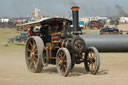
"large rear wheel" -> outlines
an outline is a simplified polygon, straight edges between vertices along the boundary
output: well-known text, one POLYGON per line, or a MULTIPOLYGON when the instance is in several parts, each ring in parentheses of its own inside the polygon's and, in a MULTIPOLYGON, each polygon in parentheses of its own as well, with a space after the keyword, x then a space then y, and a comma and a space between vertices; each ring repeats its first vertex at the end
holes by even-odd
POLYGON ((26 62, 28 68, 31 72, 38 73, 42 71, 43 66, 41 61, 42 53, 43 50, 42 49, 44 46, 44 44, 41 38, 37 36, 33 36, 31 37, 27 40, 25 52, 25 56, 26 62))
POLYGON ((67 76, 69 73, 71 69, 71 57, 69 52, 68 49, 64 48, 60 48, 57 53, 56 58, 56 64, 58 73, 63 76, 67 76))
POLYGON ((85 61, 84 62, 85 68, 87 72, 90 72, 95 75, 98 71, 100 66, 100 56, 98 50, 94 47, 89 47, 85 56, 85 61))

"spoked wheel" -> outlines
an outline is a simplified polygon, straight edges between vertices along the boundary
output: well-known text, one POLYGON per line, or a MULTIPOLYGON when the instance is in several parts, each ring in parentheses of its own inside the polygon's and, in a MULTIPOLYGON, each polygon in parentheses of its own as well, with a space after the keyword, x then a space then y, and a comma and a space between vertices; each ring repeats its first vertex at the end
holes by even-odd
POLYGON ((94 47, 90 47, 89 49, 88 47, 88 50, 85 56, 85 61, 84 62, 86 71, 89 72, 90 72, 95 75, 98 71, 100 66, 100 58, 98 50, 94 47))
POLYGON ((26 45, 25 54, 26 63, 28 68, 31 72, 38 73, 42 71, 43 66, 41 61, 42 53, 42 49, 44 45, 44 44, 41 38, 37 36, 32 36, 34 37, 30 37, 27 41, 26 45))
POLYGON ((56 64, 58 73, 63 76, 67 76, 69 73, 71 69, 71 57, 69 52, 68 49, 64 48, 60 48, 57 53, 56 58, 56 64))

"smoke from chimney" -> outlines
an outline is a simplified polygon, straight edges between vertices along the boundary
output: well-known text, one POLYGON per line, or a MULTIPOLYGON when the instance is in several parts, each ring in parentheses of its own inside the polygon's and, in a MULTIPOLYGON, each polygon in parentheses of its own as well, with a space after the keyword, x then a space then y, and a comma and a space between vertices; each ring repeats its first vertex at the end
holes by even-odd
POLYGON ((124 10, 118 3, 116 6, 115 4, 115 8, 119 11, 119 16, 122 16, 127 17, 128 15, 124 10))

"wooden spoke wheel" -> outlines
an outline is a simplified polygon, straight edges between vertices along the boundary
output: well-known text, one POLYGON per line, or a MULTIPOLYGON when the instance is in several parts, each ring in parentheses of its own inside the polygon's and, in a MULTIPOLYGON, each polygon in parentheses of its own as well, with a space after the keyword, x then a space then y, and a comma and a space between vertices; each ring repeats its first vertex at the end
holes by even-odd
POLYGON ((42 39, 40 37, 36 36, 33 36, 31 37, 27 40, 25 52, 25 57, 27 66, 30 71, 36 73, 41 72, 43 67, 41 60, 42 54, 42 49, 44 45, 42 39))
POLYGON ((69 73, 71 69, 71 57, 69 52, 67 48, 60 48, 57 53, 56 58, 56 64, 58 73, 63 76, 67 76, 69 73))
POLYGON ((94 47, 90 47, 87 51, 86 56, 85 54, 85 59, 84 63, 86 71, 89 72, 90 72, 95 75, 98 71, 100 66, 100 58, 98 50, 94 47))

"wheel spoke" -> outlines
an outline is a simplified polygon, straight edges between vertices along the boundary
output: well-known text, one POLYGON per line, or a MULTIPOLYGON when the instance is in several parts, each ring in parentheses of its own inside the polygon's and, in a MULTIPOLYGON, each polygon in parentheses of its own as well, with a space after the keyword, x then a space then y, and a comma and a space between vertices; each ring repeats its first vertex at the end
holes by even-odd
POLYGON ((30 68, 34 67, 33 66, 33 61, 31 61, 29 67, 30 68))
POLYGON ((32 52, 32 50, 28 48, 27 47, 27 51, 32 52))
POLYGON ((91 57, 96 58, 96 55, 93 51, 93 56, 91 57))
POLYGON ((36 46, 34 42, 33 45, 32 50, 34 51, 36 48, 36 46))
POLYGON ((93 56, 93 51, 91 49, 90 53, 92 59, 93 56))
POLYGON ((96 62, 96 55, 95 53, 93 58, 95 59, 96 62))
POLYGON ((60 56, 60 60, 63 60, 63 56, 61 54, 60 56))
POLYGON ((66 58, 64 61, 63 59, 63 63, 66 64, 67 64, 66 58))
POLYGON ((35 52, 39 51, 37 49, 37 46, 34 50, 34 52, 35 52))
POLYGON ((93 64, 91 64, 91 70, 93 70, 93 64))
POLYGON ((58 53, 60 54, 58 55, 62 55, 62 51, 58 53))
POLYGON ((91 70, 91 64, 89 64, 89 70, 91 70))
POLYGON ((58 53, 59 59, 59 63, 60 69, 62 72, 66 72, 65 71, 66 67, 65 69, 66 65, 66 57, 65 59, 66 56, 64 52, 62 51, 60 51, 59 55, 58 53))
POLYGON ((30 56, 29 55, 28 60, 31 60, 33 58, 30 56))
POLYGON ((63 54, 63 61, 65 59, 66 61, 66 54, 63 54))
POLYGON ((61 67, 61 71, 64 72, 63 69, 63 64, 61 67))
POLYGON ((66 68, 64 64, 63 66, 63 72, 67 71, 66 70, 66 68))
POLYGON ((31 42, 29 42, 30 47, 32 48, 32 46, 33 46, 31 42))
POLYGON ((94 70, 96 65, 94 64, 93 64, 93 68, 94 70))
POLYGON ((61 71, 63 69, 63 65, 61 63, 60 68, 61 71))
POLYGON ((88 56, 88 58, 91 58, 91 53, 89 51, 88 56))
POLYGON ((37 68, 37 63, 35 59, 33 62, 34 63, 34 67, 37 68))
POLYGON ((94 52, 92 52, 92 58, 95 57, 94 52))
POLYGON ((62 57, 61 53, 58 54, 60 61, 62 58, 62 57))
POLYGON ((35 55, 36 56, 38 56, 37 52, 35 55))

